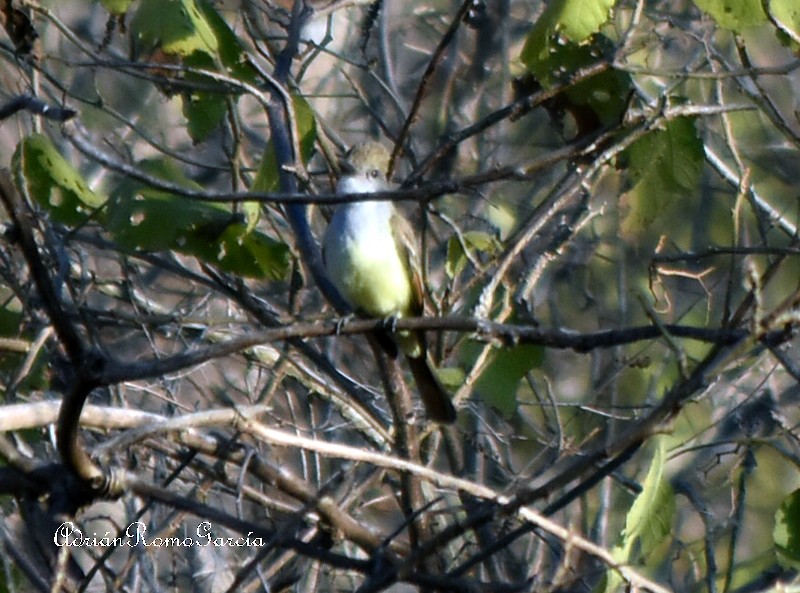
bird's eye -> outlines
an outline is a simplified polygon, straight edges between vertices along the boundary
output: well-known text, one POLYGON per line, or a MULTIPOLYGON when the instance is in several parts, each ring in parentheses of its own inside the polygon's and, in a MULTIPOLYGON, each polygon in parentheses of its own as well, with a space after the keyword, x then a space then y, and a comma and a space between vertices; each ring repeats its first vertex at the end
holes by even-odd
POLYGON ((369 171, 369 176, 375 178, 379 177, 381 174, 381 172, 380 171, 376 169, 373 169, 369 171))

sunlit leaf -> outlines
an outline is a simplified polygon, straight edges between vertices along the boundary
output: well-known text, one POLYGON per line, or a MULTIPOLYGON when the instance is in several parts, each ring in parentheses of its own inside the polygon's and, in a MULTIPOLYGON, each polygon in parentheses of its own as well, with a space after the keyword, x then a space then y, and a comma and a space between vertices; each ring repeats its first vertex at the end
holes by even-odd
POLYGON ((547 3, 546 7, 538 19, 528 38, 529 44, 534 40, 530 39, 534 34, 542 38, 547 38, 557 31, 564 39, 574 42, 581 42, 600 30, 600 27, 608 21, 615 0, 557 0, 547 3))
POLYGON ((447 260, 445 268, 446 272, 451 279, 457 276, 464 268, 468 260, 467 255, 464 250, 464 244, 471 251, 476 251, 486 253, 491 255, 497 253, 500 248, 500 244, 494 235, 480 231, 469 231, 461 235, 461 240, 457 237, 451 237, 448 243, 448 247, 447 260))
POLYGON ((739 32, 749 27, 765 23, 767 19, 762 7, 762 0, 695 0, 695 4, 702 10, 710 14, 721 27, 739 32))
POLYGON ((245 217, 247 232, 249 232, 253 230, 260 219, 261 213, 261 204, 257 201, 249 201, 241 203, 241 210, 245 217))
POLYGON ((133 2, 133 0, 100 0, 101 4, 108 12, 112 14, 117 15, 125 14, 130 6, 133 2))
POLYGON ((213 33, 216 43, 217 54, 222 65, 228 70, 228 74, 240 80, 251 82, 255 81, 256 73, 248 61, 246 52, 239 39, 227 23, 219 14, 216 8, 209 2, 205 0, 197 0, 197 7, 203 18, 213 33))
MULTIPOLYGON (((199 258, 226 271, 249 277, 277 279, 285 278, 288 273, 290 254, 287 246, 259 232, 249 232, 241 214, 236 214, 224 205, 195 200, 148 187, 134 180, 125 180, 114 193, 109 208, 108 227, 121 247, 130 250, 154 251, 173 250, 199 258)), ((185 178, 181 171, 167 161, 155 160, 141 163, 140 167, 152 175, 189 188, 199 188, 197 184, 185 178)))
MULTIPOLYGON (((646 556, 671 533, 672 520, 675 514, 675 496, 668 479, 664 474, 666 458, 665 438, 655 437, 656 446, 647 475, 642 485, 642 491, 638 494, 626 516, 625 526, 622 532, 620 543, 612 548, 611 553, 615 561, 624 565, 631 563, 635 544, 639 543, 642 556, 646 556)), ((616 571, 608 568, 603 578, 595 589, 595 593, 612 593, 619 590, 623 583, 622 576, 616 571)))
MULTIPOLYGON (((607 22, 614 0, 597 0, 590 2, 581 2, 577 0, 560 0, 549 4, 527 35, 526 42, 520 56, 528 71, 544 89, 565 81, 579 69, 594 63, 605 55, 610 55, 614 50, 614 43, 601 33, 601 27, 607 22)), ((631 88, 630 78, 627 74, 614 70, 608 70, 571 87, 560 99, 560 109, 571 113, 576 120, 580 132, 587 132, 603 123, 613 123, 619 120, 627 102, 627 97, 631 88)))
POLYGON ((213 56, 218 48, 216 36, 193 0, 141 0, 131 24, 132 31, 140 47, 150 50, 159 47, 164 53, 187 56, 198 50, 213 56))
MULTIPOLYGON (((511 417, 517 408, 517 393, 521 382, 530 371, 541 366, 544 356, 544 348, 537 345, 524 344, 513 347, 493 350, 491 361, 476 382, 475 390, 482 398, 486 404, 493 407, 506 417, 511 417)), ((473 344, 471 348, 464 347, 464 355, 468 357, 471 351, 475 352, 484 345, 473 344)))
MULTIPOLYGON (((300 149, 303 162, 307 163, 311 156, 316 138, 316 122, 313 112, 305 99, 298 95, 293 95, 293 103, 298 133, 300 140, 300 149)), ((270 141, 267 146, 262 157, 258 172, 252 186, 252 190, 258 192, 272 192, 277 190, 279 186, 278 170, 274 144, 270 141)))
POLYGON ((518 222, 517 218, 517 214, 510 206, 510 205, 498 200, 487 205, 486 214, 487 221, 496 229, 501 239, 508 237, 518 222))
POLYGON ((800 38, 800 4, 795 0, 771 0, 768 4, 768 9, 773 22, 780 30, 784 34, 793 42, 795 49, 797 49, 800 38))
POLYGON ((541 77, 545 74, 543 66, 551 62, 551 54, 556 51, 559 44, 569 43, 578 44, 586 40, 595 33, 599 32, 600 28, 608 19, 614 0, 598 0, 586 2, 579 0, 558 0, 549 3, 529 32, 520 58, 529 70, 541 77))
POLYGON ((782 563, 800 569, 800 490, 796 490, 785 498, 775 514, 775 522, 773 532, 773 539, 777 548, 779 558, 782 563))
POLYGON ((626 517, 626 522, 623 534, 623 545, 628 553, 629 559, 631 548, 636 540, 640 541, 642 552, 646 555, 670 533, 675 509, 675 498, 669 481, 664 475, 664 469, 666 458, 664 438, 656 437, 656 450, 653 456, 648 473, 642 485, 642 490, 636 498, 626 517))
POLYGON ((673 120, 667 123, 664 129, 652 131, 624 151, 620 163, 626 166, 634 186, 624 195, 629 209, 623 224, 623 231, 626 235, 634 236, 647 229, 663 216, 672 204, 697 195, 704 157, 703 146, 695 128, 695 119, 686 117, 673 120))
POLYGON ((465 374, 463 370, 457 367, 440 367, 435 369, 436 375, 443 385, 454 390, 461 387, 464 383, 465 378, 465 374))
POLYGON ((251 84, 256 81, 256 74, 240 41, 212 5, 204 0, 197 0, 197 8, 213 34, 216 41, 217 53, 213 56, 205 51, 196 51, 185 57, 184 63, 189 70, 185 74, 186 81, 211 88, 210 90, 194 89, 183 94, 183 113, 188 122, 187 129, 192 140, 197 143, 205 140, 222 122, 227 111, 229 100, 238 96, 239 91, 192 70, 205 70, 218 72, 222 66, 222 73, 231 78, 251 84))
MULTIPOLYGON (((193 142, 198 143, 206 140, 211 133, 218 128, 224 118, 228 108, 227 97, 230 91, 225 87, 208 76, 189 70, 185 73, 185 80, 189 83, 195 83, 200 86, 208 87, 212 90, 196 89, 188 90, 181 95, 183 100, 183 114, 187 121, 187 130, 193 142)), ((189 69, 217 71, 215 60, 207 54, 202 52, 194 52, 183 61, 189 69)))
POLYGON ((18 146, 14 156, 14 167, 18 172, 29 194, 43 207, 50 212, 54 219, 65 224, 74 225, 85 221, 90 214, 105 203, 105 199, 92 191, 78 171, 64 159, 47 136, 34 134, 25 138, 18 146))

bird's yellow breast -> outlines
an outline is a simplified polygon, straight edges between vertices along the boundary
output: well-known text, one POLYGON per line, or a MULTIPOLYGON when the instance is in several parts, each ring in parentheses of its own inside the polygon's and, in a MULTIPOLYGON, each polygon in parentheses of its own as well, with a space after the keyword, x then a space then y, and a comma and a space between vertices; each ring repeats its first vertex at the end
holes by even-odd
POLYGON ((370 202, 349 205, 338 209, 330 223, 331 227, 326 234, 325 259, 328 275, 342 295, 352 307, 369 315, 379 317, 409 315, 412 302, 412 292, 407 265, 399 253, 390 224, 390 218, 383 211, 389 204, 370 202))

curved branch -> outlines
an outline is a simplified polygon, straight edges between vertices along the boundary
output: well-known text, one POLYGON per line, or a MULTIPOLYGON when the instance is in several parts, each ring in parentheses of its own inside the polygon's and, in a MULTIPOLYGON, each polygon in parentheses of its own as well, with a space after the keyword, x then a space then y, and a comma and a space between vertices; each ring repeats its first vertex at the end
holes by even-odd
POLYGON ((453 18, 448 29, 441 38, 429 61, 425 71, 422 76, 411 108, 397 137, 390 159, 387 175, 391 177, 397 159, 402 150, 408 136, 410 129, 417 117, 424 98, 432 81, 434 73, 446 49, 453 40, 465 16, 473 4, 473 0, 463 0, 459 9, 453 18))

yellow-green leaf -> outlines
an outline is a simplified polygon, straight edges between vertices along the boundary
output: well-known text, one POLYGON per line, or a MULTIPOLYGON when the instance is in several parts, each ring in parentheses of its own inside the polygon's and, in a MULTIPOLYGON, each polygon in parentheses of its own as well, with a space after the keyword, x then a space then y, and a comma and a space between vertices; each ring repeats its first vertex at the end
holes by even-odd
POLYGON ((692 201, 697 192, 704 161, 703 146, 695 128, 694 118, 679 118, 667 123, 665 128, 651 132, 631 145, 621 156, 620 163, 627 167, 634 185, 624 196, 627 202, 628 212, 623 222, 623 232, 626 236, 633 237, 646 230, 666 215, 675 204, 679 205, 687 200, 692 201))
POLYGON ((560 38, 560 42, 580 43, 599 31, 601 27, 608 19, 615 0, 557 0, 549 2, 529 33, 521 57, 523 62, 532 70, 532 62, 546 62, 548 51, 557 44, 556 35, 560 38))
MULTIPOLYGON (((611 548, 612 556, 619 564, 628 565, 633 562, 633 550, 636 543, 640 544, 642 554, 646 556, 653 551, 654 547, 670 534, 672 521, 675 511, 675 497, 668 479, 664 474, 666 455, 665 438, 655 437, 655 451, 646 477, 642 485, 642 490, 635 499, 626 517, 626 523, 621 536, 621 543, 611 548)), ((595 593, 613 593, 619 590, 623 583, 621 575, 613 569, 608 569, 595 589, 595 593)))
MULTIPOLYGON (((316 137, 316 121, 312 110, 306 100, 298 95, 293 95, 293 104, 300 142, 301 157, 305 164, 311 157, 316 137)), ((265 150, 255 179, 252 185, 252 190, 258 192, 272 192, 277 190, 279 186, 279 181, 277 165, 277 160, 273 143, 270 141, 265 150)))
POLYGON ((671 533, 671 524, 675 509, 675 498, 669 481, 664 474, 664 469, 666 461, 665 438, 656 436, 656 450, 646 477, 644 481, 642 490, 635 500, 626 518, 626 522, 623 534, 623 546, 626 552, 626 559, 630 559, 630 552, 635 541, 639 541, 645 554, 649 553, 665 537, 671 533))
POLYGON ((778 557, 782 564, 796 568, 800 568, 800 490, 796 490, 785 498, 775 514, 775 522, 773 532, 773 537, 778 553, 778 557))
POLYGON ((132 30, 139 45, 148 50, 158 47, 167 54, 187 56, 199 50, 213 56, 217 50, 217 40, 210 26, 193 0, 142 0, 131 23, 132 30))
MULTIPOLYGON (((520 58, 537 83, 547 89, 567 80, 569 76, 581 69, 596 62, 604 56, 611 56, 616 49, 615 43, 600 31, 609 18, 614 0, 594 0, 586 3, 575 0, 558 0, 549 4, 529 32, 520 58)), ((562 98, 563 108, 573 114, 580 132, 589 132, 602 124, 617 124, 627 106, 627 99, 632 85, 629 74, 617 70, 609 69, 570 87, 562 98)))
POLYGON ((761 0, 695 0, 695 4, 702 10, 711 15, 720 26, 727 29, 739 32, 749 27, 755 26, 766 22, 767 18, 763 10, 761 0))
POLYGON ((102 6, 110 13, 114 15, 118 15, 125 14, 130 6, 133 2, 133 0, 101 0, 102 6))
MULTIPOLYGON (((494 351, 490 362, 476 382, 475 390, 482 398, 486 404, 493 407, 506 417, 511 417, 517 408, 517 392, 521 382, 529 371, 541 366, 544 356, 544 348, 537 345, 524 344, 515 347, 498 349, 494 351)), ((464 357, 469 357, 473 352, 477 352, 477 347, 483 348, 483 344, 473 344, 463 348, 464 357)))
MULTIPOLYGON (((132 250, 153 251, 172 250, 196 257, 223 270, 245 276, 258 278, 283 279, 288 275, 290 255, 287 245, 260 232, 248 230, 242 215, 233 212, 225 205, 196 200, 146 186, 136 181, 124 180, 113 194, 109 207, 108 227, 120 247, 132 250)), ((200 187, 186 178, 180 170, 168 161, 154 160, 140 163, 141 168, 156 177, 193 189, 200 187)))
POLYGON ((78 171, 68 162, 61 155, 48 137, 40 134, 33 134, 23 139, 17 148, 13 159, 14 167, 18 174, 18 178, 25 186, 28 192, 39 204, 50 212, 54 219, 65 224, 74 225, 84 222, 88 215, 105 203, 105 199, 92 191, 78 171))
POLYGON ((795 50, 800 44, 800 13, 800 6, 796 0, 771 0, 768 4, 768 9, 774 23, 794 44, 795 50))
POLYGON ((216 43, 217 53, 213 55, 207 51, 196 51, 184 57, 184 63, 190 70, 185 73, 186 82, 196 83, 209 89, 187 91, 183 95, 183 113, 187 120, 187 130, 194 143, 205 141, 224 119, 230 101, 238 96, 237 92, 207 76, 191 71, 191 69, 206 70, 216 72, 222 70, 225 75, 250 84, 254 83, 256 76, 255 70, 247 59, 246 53, 238 38, 210 3, 203 0, 196 0, 196 5, 204 22, 212 32, 216 43))
POLYGON ((445 268, 446 272, 451 279, 457 276, 463 269, 468 261, 467 254, 464 250, 464 245, 471 251, 476 251, 486 253, 491 255, 497 253, 501 246, 496 237, 492 234, 480 231, 469 231, 461 235, 461 241, 458 237, 452 236, 448 242, 448 247, 447 260, 445 268))

